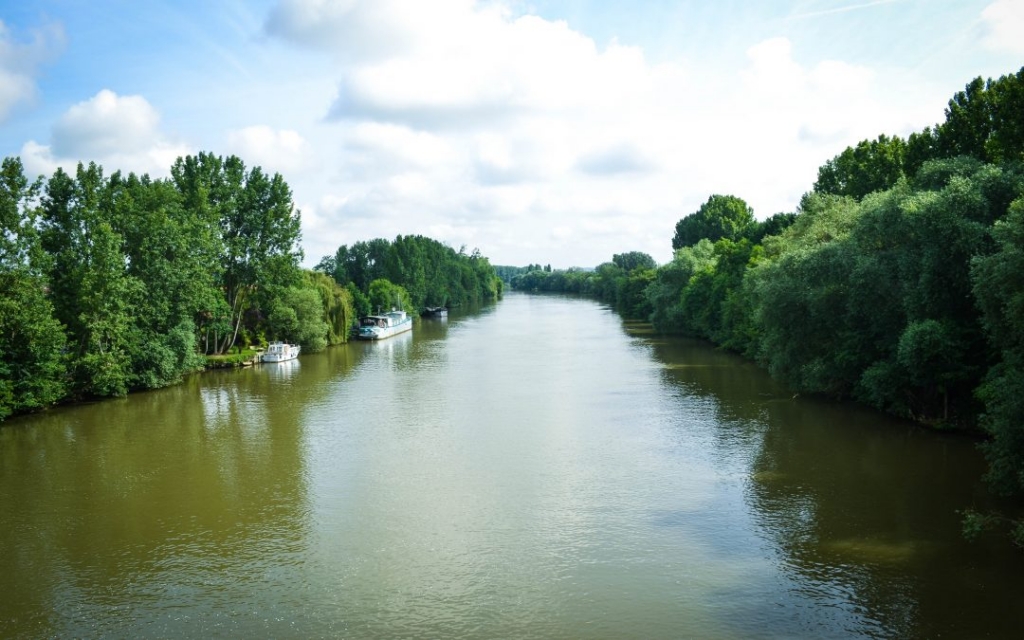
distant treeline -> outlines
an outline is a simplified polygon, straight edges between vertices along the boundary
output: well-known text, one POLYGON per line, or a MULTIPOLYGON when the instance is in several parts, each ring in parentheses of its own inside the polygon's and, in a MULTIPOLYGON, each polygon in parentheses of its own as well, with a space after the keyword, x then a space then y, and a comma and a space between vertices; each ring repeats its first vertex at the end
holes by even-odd
POLYGON ((622 254, 592 272, 531 270, 511 278, 513 289, 580 292, 608 301, 627 316, 649 319, 659 331, 702 337, 759 361, 795 390, 855 399, 888 412, 931 425, 984 430, 990 479, 997 490, 1024 495, 1024 69, 989 82, 977 78, 950 100, 944 122, 903 139, 884 135, 847 149, 821 167, 813 190, 804 196, 797 211, 757 222, 743 199, 715 194, 697 211, 679 220, 673 240, 674 260, 657 268, 646 254, 622 254))
POLYGON ((58 168, 49 179, 29 180, 19 158, 6 158, 0 167, 0 419, 72 399, 123 395, 129 391, 167 386, 206 365, 206 357, 278 340, 300 343, 308 352, 346 341, 359 314, 377 306, 457 303, 498 296, 502 285, 486 260, 476 252, 468 256, 425 238, 397 238, 393 244, 379 239, 338 251, 338 262, 322 261, 320 271, 300 268, 300 213, 294 208, 291 191, 281 176, 246 167, 241 159, 201 153, 176 160, 166 180, 115 173, 107 178, 97 164, 79 165, 73 176, 58 168))
POLYGON ((414 313, 429 307, 451 306, 495 300, 502 295, 503 284, 488 260, 477 249, 467 255, 464 248, 456 252, 453 248, 427 237, 398 235, 392 243, 384 239, 357 242, 350 247, 342 245, 333 256, 323 257, 314 270, 329 275, 350 292, 358 316, 395 307, 414 313))

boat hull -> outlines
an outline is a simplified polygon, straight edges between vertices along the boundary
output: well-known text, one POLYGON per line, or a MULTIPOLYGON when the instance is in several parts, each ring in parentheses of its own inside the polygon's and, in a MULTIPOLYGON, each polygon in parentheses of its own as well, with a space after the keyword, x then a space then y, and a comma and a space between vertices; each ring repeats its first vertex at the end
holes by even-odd
POLYGON ((446 319, 448 315, 448 309, 445 307, 429 307, 421 313, 422 317, 427 318, 446 319))
POLYGON ((412 330, 412 320, 408 319, 394 326, 382 327, 361 327, 357 337, 361 340, 377 340, 384 339, 412 330))

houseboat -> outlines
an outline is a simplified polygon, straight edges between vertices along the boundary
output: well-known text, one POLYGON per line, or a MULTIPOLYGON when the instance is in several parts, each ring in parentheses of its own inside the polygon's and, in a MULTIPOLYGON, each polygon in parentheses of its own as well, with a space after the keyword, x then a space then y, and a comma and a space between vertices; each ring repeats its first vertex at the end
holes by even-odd
POLYGON ((413 327, 413 322, 406 312, 401 310, 393 310, 385 314, 361 317, 357 338, 364 340, 377 340, 387 338, 407 331, 411 331, 413 327))

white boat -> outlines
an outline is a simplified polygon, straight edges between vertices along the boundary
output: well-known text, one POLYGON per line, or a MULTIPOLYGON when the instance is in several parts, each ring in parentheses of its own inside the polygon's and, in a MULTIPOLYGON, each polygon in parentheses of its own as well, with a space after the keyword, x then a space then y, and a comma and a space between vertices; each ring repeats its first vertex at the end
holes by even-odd
POLYGON ((385 314, 361 317, 358 333, 358 338, 364 340, 377 340, 387 338, 407 331, 411 331, 413 327, 412 318, 407 315, 405 311, 393 310, 385 314))
POLYGON ((261 357, 261 362, 281 362, 297 358, 300 352, 301 346, 297 345, 280 342, 272 342, 261 357))

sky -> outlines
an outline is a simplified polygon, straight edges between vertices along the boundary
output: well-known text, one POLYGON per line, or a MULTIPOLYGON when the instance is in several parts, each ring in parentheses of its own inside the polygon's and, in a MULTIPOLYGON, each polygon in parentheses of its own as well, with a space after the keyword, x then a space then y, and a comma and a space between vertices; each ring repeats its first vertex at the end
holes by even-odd
POLYGON ((420 233, 467 252, 477 248, 495 264, 593 267, 627 251, 645 251, 661 264, 671 260, 674 224, 717 193, 746 199, 759 219, 796 209, 802 194, 812 189, 818 167, 850 145, 883 134, 904 136, 941 121, 947 101, 974 77, 996 78, 1024 67, 1024 0, 651 0, 629 3, 606 0, 146 0, 0 0, 0 157, 19 156, 32 177, 93 160, 104 168, 166 178, 176 157, 203 151, 241 157, 246 164, 283 175, 301 212, 306 266, 356 241, 420 233))

